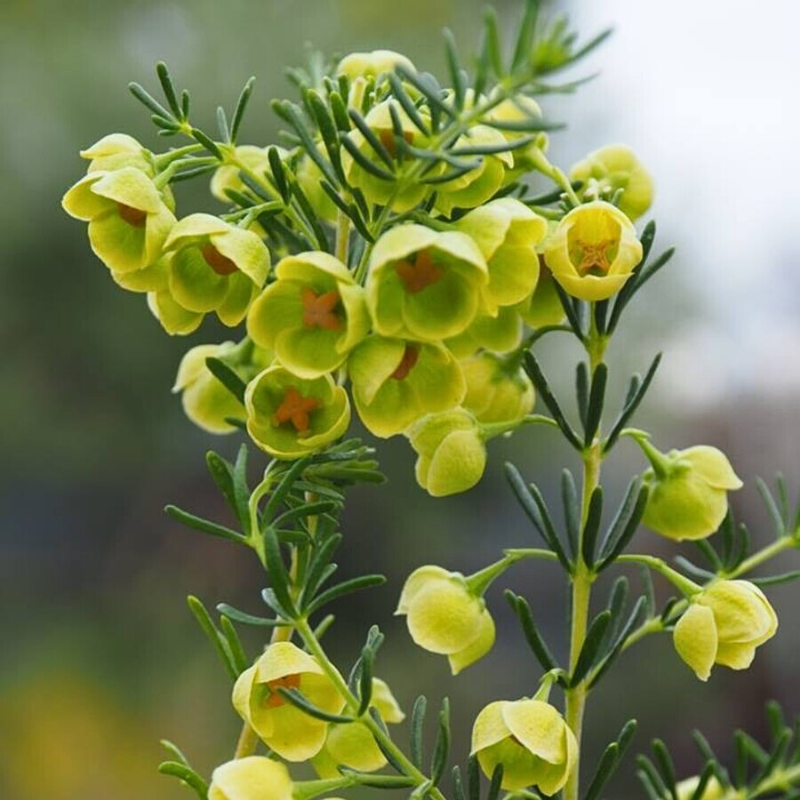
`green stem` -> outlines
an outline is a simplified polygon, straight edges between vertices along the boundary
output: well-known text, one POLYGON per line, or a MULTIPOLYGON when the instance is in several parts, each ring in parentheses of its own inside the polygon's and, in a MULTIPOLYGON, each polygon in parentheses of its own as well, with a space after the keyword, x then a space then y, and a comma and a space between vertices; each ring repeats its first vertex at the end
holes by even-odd
POLYGON ((617 561, 623 563, 635 563, 644 565, 658 572, 668 580, 687 597, 696 594, 702 590, 701 586, 667 565, 662 559, 648 555, 630 554, 617 557, 617 561))
POLYGON ((751 571, 762 564, 785 550, 797 547, 794 537, 790 535, 786 535, 781 537, 771 544, 765 547, 756 553, 742 561, 734 570, 729 573, 722 573, 720 577, 727 578, 736 578, 751 571))

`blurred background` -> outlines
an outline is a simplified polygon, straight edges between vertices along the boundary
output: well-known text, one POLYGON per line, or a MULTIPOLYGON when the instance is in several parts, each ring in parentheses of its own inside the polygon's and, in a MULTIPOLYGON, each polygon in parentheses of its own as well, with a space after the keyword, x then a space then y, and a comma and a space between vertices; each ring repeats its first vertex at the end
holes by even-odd
MULTIPOLYGON (((178 83, 192 89, 200 125, 210 129, 216 104, 231 106, 248 75, 259 76, 242 140, 268 144, 276 134, 268 99, 292 94, 282 67, 301 62, 306 41, 330 53, 381 47, 405 51, 420 68, 441 72, 440 28, 450 26, 466 49, 477 39, 482 4, 468 0, 261 0, 118 0, 112 3, 5 0, 0 4, 0 174, 5 195, 0 206, 0 330, 5 344, 0 362, 0 628, 0 795, 5 800, 174 799, 189 796, 175 781, 156 775, 162 737, 176 741, 203 773, 230 757, 238 730, 225 675, 185 607, 187 593, 257 611, 260 573, 247 554, 179 527, 160 512, 167 502, 227 520, 204 468, 203 453, 211 446, 230 456, 238 444, 231 439, 213 440, 190 426, 170 390, 179 359, 189 345, 224 338, 209 323, 189 341, 166 338, 138 296, 118 291, 87 245, 85 226, 62 214, 59 197, 85 170, 76 152, 111 131, 125 131, 155 149, 164 144, 125 87, 130 79, 154 88, 154 62, 166 59, 178 83)), ((680 0, 551 3, 550 11, 567 11, 586 38, 612 23, 617 34, 580 69, 601 74, 576 96, 545 101, 547 115, 570 122, 569 130, 553 137, 551 153, 565 167, 602 143, 625 142, 637 151, 657 178, 658 245, 678 244, 675 262, 647 288, 609 356, 619 382, 663 348, 666 360, 638 420, 664 449, 708 442, 724 449, 748 485, 733 502, 760 542, 771 534, 751 480, 783 470, 794 488, 800 483, 800 278, 798 122, 796 40, 800 6, 774 0, 734 11, 729 3, 680 0)), ((535 428, 491 447, 491 465, 479 489, 455 499, 432 500, 413 482, 413 455, 403 441, 381 444, 380 455, 390 485, 354 491, 346 515, 341 574, 384 570, 390 581, 367 600, 341 601, 329 647, 343 666, 353 659, 369 624, 378 621, 389 636, 378 666, 407 710, 418 692, 452 697, 456 753, 466 755, 471 720, 486 701, 531 693, 539 675, 497 587, 488 596, 500 633, 492 655, 451 680, 445 660, 413 648, 402 621, 391 616, 403 579, 416 565, 434 563, 468 572, 487 564, 505 546, 531 544, 533 535, 502 479, 502 461, 511 459, 555 501, 559 470, 578 466, 548 430, 535 428)), ((628 652, 594 697, 587 721, 587 755, 591 760, 632 714, 640 719, 639 752, 658 734, 673 750, 683 775, 701 767, 688 733, 700 726, 721 754, 730 754, 730 731, 737 725, 761 735, 764 701, 777 697, 791 715, 799 711, 796 679, 799 586, 780 586, 769 594, 781 617, 781 634, 763 648, 747 674, 718 669, 704 686, 676 658, 666 636, 628 652)), ((564 588, 555 569, 542 564, 514 571, 503 583, 526 595, 557 652, 563 653, 564 588)), ((570 344, 545 347, 542 358, 556 385, 567 389, 578 353, 570 344)), ((622 444, 610 462, 606 483, 613 498, 642 463, 630 446, 622 444)), ((643 797, 630 761, 612 787, 619 797, 643 797)), ((196 189, 180 187, 181 210, 219 209, 196 189)), ((637 545, 671 558, 678 549, 643 531, 637 545)), ((519 2, 497 0, 504 28, 512 31, 519 2)), ((789 553, 783 567, 798 568, 800 557, 789 553)), ((253 655, 261 643, 246 632, 253 655)))

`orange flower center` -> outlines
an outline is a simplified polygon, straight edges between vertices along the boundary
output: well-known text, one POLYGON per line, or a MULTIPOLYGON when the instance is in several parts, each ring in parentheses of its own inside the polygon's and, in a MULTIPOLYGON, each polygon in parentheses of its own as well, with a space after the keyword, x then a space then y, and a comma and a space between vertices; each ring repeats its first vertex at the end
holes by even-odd
POLYGON ((434 284, 438 283, 444 276, 444 271, 434 263, 428 250, 423 250, 413 256, 414 260, 406 259, 395 264, 395 269, 409 293, 415 294, 434 284))
MULTIPOLYGON (((393 158, 397 158, 397 148, 394 130, 380 130, 378 133, 378 138, 382 144, 393 158)), ((410 132, 403 132, 403 139, 409 144, 411 144, 413 140, 413 134, 410 132)))
POLYGON ((307 287, 302 290, 301 297, 303 308, 303 314, 302 321, 304 326, 322 328, 328 330, 340 330, 342 326, 342 321, 334 311, 340 302, 340 297, 336 290, 317 295, 313 289, 307 287))
POLYGON ((412 370, 418 361, 419 355, 419 346, 407 344, 402 357, 398 366, 390 377, 396 380, 404 380, 412 370))
POLYGON ((610 268, 609 251, 614 246, 615 242, 611 239, 607 239, 596 243, 587 243, 581 240, 576 240, 576 248, 580 257, 576 267, 577 271, 582 275, 591 274, 598 274, 603 275, 607 273, 610 268))
POLYGON ((269 708, 279 707, 287 702, 278 691, 280 688, 293 689, 299 688, 300 682, 300 674, 291 674, 286 676, 267 682, 269 693, 264 701, 264 705, 269 708))
POLYGON ((146 212, 121 203, 117 203, 119 216, 124 221, 133 227, 141 228, 145 226, 147 216, 146 212))
POLYGON ((306 433, 309 429, 309 414, 320 405, 320 401, 314 398, 307 398, 303 396, 293 387, 289 387, 285 392, 283 401, 273 415, 272 420, 275 427, 290 422, 298 433, 306 433))
POLYGON ((218 274, 222 276, 227 276, 239 270, 234 261, 221 254, 211 243, 204 245, 201 249, 201 254, 208 265, 218 274))

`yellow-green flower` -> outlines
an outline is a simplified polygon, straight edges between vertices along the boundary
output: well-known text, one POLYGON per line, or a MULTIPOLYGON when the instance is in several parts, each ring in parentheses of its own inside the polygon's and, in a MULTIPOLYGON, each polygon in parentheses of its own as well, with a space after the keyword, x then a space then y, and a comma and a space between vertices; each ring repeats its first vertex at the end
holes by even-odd
POLYGON ((554 795, 564 787, 578 761, 578 744, 575 736, 558 711, 546 702, 533 699, 522 699, 517 701, 494 701, 481 711, 475 721, 472 734, 472 754, 476 755, 483 772, 490 777, 498 763, 503 765, 502 789, 514 792, 533 785, 546 795, 554 795))
POLYGON ((395 614, 405 615, 409 631, 415 643, 429 652, 447 655, 452 673, 457 674, 489 652, 495 640, 495 625, 482 597, 471 591, 466 580, 462 574, 431 565, 418 568, 406 579, 395 614))
POLYGON ((486 263, 476 244, 465 234, 458 232, 437 232, 420 225, 399 225, 382 235, 374 247, 370 258, 367 284, 367 300, 376 332, 383 336, 426 341, 434 341, 457 335, 466 329, 473 320, 478 310, 481 292, 488 280, 486 263))
POLYGON ((464 397, 465 385, 458 363, 446 348, 436 343, 411 342, 371 335, 352 352, 348 362, 348 370, 356 409, 364 425, 374 434, 381 437, 388 437, 402 432, 413 422, 426 414, 450 409, 458 405, 464 397))
POLYGON ((248 756, 225 763, 214 770, 208 793, 208 800, 292 800, 293 783, 284 764, 263 756, 248 756))
POLYGON ((595 301, 607 299, 620 290, 642 258, 642 247, 632 223, 624 213, 608 202, 597 201, 576 207, 563 218, 545 244, 544 256, 553 276, 568 294, 584 300, 595 301))
POLYGON ((691 597, 689 607, 675 626, 673 639, 675 647, 683 661, 694 670, 699 679, 705 681, 709 678, 713 664, 719 664, 737 670, 747 669, 754 659, 756 648, 774 636, 778 626, 777 616, 763 592, 756 585, 744 580, 720 580, 712 582, 709 587, 691 597))
POLYGON ((89 223, 88 230, 92 250, 114 274, 125 275, 142 271, 155 264, 161 255, 163 245, 175 223, 175 218, 165 203, 159 190, 150 178, 138 168, 128 166, 112 171, 95 171, 88 174, 67 191, 62 200, 62 206, 69 215, 89 223))
POLYGON ((80 151, 80 156, 90 162, 87 168, 87 172, 106 171, 112 171, 127 167, 133 167, 145 172, 150 177, 154 177, 154 170, 151 155, 136 139, 126 134, 114 133, 106 136, 85 150, 80 151))
POLYGON ((743 484, 735 473, 726 456, 716 448, 708 446, 696 446, 680 451, 675 450, 666 455, 660 453, 647 443, 640 443, 653 466, 644 473, 643 478, 649 489, 649 495, 642 522, 653 531, 676 541, 702 539, 714 533, 725 518, 728 508, 727 492, 741 488, 743 484))
MULTIPOLYGON (((349 184, 361 189, 368 202, 378 205, 389 205, 397 214, 409 211, 423 201, 431 193, 431 187, 417 179, 406 179, 405 174, 409 166, 416 165, 416 160, 403 158, 397 147, 390 108, 394 107, 401 124, 403 140, 416 147, 425 147, 425 138, 396 100, 386 100, 374 106, 365 117, 366 124, 393 158, 395 171, 393 180, 385 180, 365 170, 346 149, 342 148, 342 165, 349 184)), ((389 167, 376 153, 359 129, 355 129, 347 134, 360 153, 385 172, 389 167)))
POLYGON ((250 336, 256 343, 273 350, 282 364, 298 376, 305 378, 315 378, 334 370, 342 364, 350 351, 368 334, 370 323, 363 287, 359 286, 346 266, 333 256, 320 252, 307 252, 283 258, 276 267, 277 280, 268 286, 250 307, 247 325, 250 336))
POLYGON ((165 244, 165 251, 171 255, 169 291, 176 303, 188 311, 199 313, 215 311, 223 325, 237 326, 244 318, 251 303, 266 280, 270 265, 269 252, 260 237, 253 232, 236 227, 212 215, 197 213, 180 220, 173 228, 165 244))
MULTIPOLYGON (((543 116, 538 102, 529 97, 521 95, 512 99, 508 98, 502 101, 489 111, 486 119, 502 123, 517 123, 526 121, 532 118, 539 119, 543 116)), ((528 145, 514 149, 511 153, 513 157, 513 169, 507 172, 506 181, 515 180, 533 167, 535 151, 546 151, 549 144, 548 135, 543 132, 536 134, 534 140, 528 145)), ((530 135, 526 131, 500 130, 505 140, 511 142, 530 135)))
POLYGON ((587 191, 609 195, 621 190, 618 206, 631 220, 635 220, 648 210, 652 202, 654 190, 653 181, 649 173, 633 151, 625 145, 609 145, 596 150, 572 167, 569 174, 571 181, 584 181, 583 194, 587 191))
POLYGON ((394 71, 398 66, 413 74, 416 70, 414 64, 405 56, 394 51, 381 49, 368 52, 356 52, 348 54, 338 64, 336 70, 337 75, 345 75, 352 81, 361 78, 376 78, 394 71))
MULTIPOLYGON (((226 163, 219 167, 214 173, 211 180, 210 189, 212 195, 221 201, 228 203, 231 202, 225 190, 229 189, 240 192, 250 191, 240 176, 242 165, 262 178, 266 172, 271 176, 271 170, 268 155, 268 148, 249 145, 241 145, 234 148, 232 156, 237 162, 236 164, 226 163)), ((287 151, 277 148, 282 160, 288 155, 287 151)))
POLYGON ((474 416, 462 407, 449 411, 427 415, 413 424, 405 433, 418 456, 415 466, 415 474, 418 484, 433 496, 438 497, 464 492, 476 485, 482 476, 486 465, 486 452, 483 433, 474 416))
POLYGON ((205 314, 186 310, 176 302, 171 295, 167 287, 162 289, 148 293, 147 298, 148 307, 167 333, 171 335, 187 335, 195 331, 202 324, 205 314))
POLYGON ((302 155, 296 167, 296 177, 299 185, 317 216, 328 223, 333 224, 337 221, 339 210, 334 202, 322 187, 321 182, 326 178, 317 164, 306 155, 302 155))
MULTIPOLYGON (((450 216, 454 208, 475 208, 493 197, 504 183, 507 171, 513 167, 514 159, 509 151, 480 156, 480 165, 458 177, 436 185, 436 193, 435 208, 446 216, 450 216)), ((501 146, 507 141, 499 131, 487 125, 476 125, 458 139, 454 147, 492 147, 501 146)))
POLYGON ((522 338, 522 321, 516 307, 501 306, 494 316, 479 310, 470 326, 460 334, 444 342, 457 358, 464 359, 474 354, 481 348, 495 352, 504 353, 514 350, 520 345, 522 338))
MULTIPOLYGON (((700 784, 700 776, 693 776, 677 783, 676 787, 678 800, 693 800, 695 794, 700 784)), ((725 788, 714 775, 708 781, 702 794, 698 800, 721 800, 725 793, 725 788)))
POLYGON ((344 434, 350 422, 350 404, 345 390, 328 375, 313 379, 300 378, 279 365, 265 369, 249 383, 245 395, 248 433, 259 447, 278 459, 295 459, 322 449, 344 434))
POLYGON ((460 362, 467 388, 463 403, 464 407, 473 413, 476 419, 481 423, 508 423, 520 420, 532 411, 535 399, 534 387, 525 373, 518 365, 509 364, 508 360, 487 351, 460 362))
POLYGON ((191 421, 208 432, 218 434, 233 432, 237 428, 225 420, 229 418, 243 419, 245 415, 244 405, 210 372, 205 361, 211 357, 222 359, 246 382, 268 365, 271 360, 270 354, 260 348, 248 347, 245 356, 241 345, 229 341, 221 344, 200 345, 192 348, 182 357, 172 392, 180 392, 184 411, 191 421))
POLYGON ((313 705, 330 714, 338 714, 344 706, 344 700, 322 668, 313 657, 289 642, 271 643, 254 665, 243 672, 236 681, 233 691, 233 705, 242 718, 247 722, 270 749, 288 761, 304 761, 316 755, 324 745, 328 723, 307 714, 281 696, 279 689, 296 689, 306 697, 313 705))
MULTIPOLYGON (((388 761, 378 746, 372 734, 364 723, 360 722, 336 723, 330 725, 324 747, 312 760, 313 767, 321 778, 335 778, 341 775, 337 768, 340 765, 363 772, 371 772, 382 768, 388 761)), ((373 678, 370 706, 378 710, 384 723, 393 724, 402 722, 405 716, 387 684, 378 678, 373 678)))
POLYGON ((518 200, 511 198, 501 198, 471 211, 454 224, 454 229, 467 234, 475 241, 487 262, 488 272, 488 283, 484 292, 487 310, 492 314, 496 314, 498 307, 519 303, 535 290, 540 271, 539 258, 535 248, 543 239, 547 231, 547 222, 518 200))
POLYGON ((564 321, 566 315, 558 294, 555 281, 551 272, 540 255, 540 268, 539 279, 535 289, 530 296, 521 302, 516 308, 524 323, 534 328, 538 328, 551 325, 557 325, 564 321))

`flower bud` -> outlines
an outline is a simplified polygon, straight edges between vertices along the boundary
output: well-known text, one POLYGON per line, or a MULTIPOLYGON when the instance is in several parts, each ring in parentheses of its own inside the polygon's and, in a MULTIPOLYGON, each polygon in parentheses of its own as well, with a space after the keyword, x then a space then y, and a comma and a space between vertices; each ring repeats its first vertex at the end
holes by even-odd
POLYGON ((344 57, 337 66, 336 75, 345 75, 352 81, 361 78, 377 78, 392 72, 399 66, 411 73, 417 72, 415 66, 406 56, 391 50, 376 50, 369 52, 354 52, 344 57))
POLYGON ((236 710, 270 749, 288 761, 303 761, 313 757, 321 750, 325 741, 328 723, 307 714, 282 696, 278 689, 297 689, 316 707, 330 714, 338 714, 346 704, 333 683, 313 657, 289 642, 279 642, 269 645, 254 665, 243 672, 236 681, 233 691, 233 704, 236 710))
POLYGON ((680 656, 695 672, 699 679, 707 681, 714 663, 739 670, 748 668, 754 659, 756 648, 771 638, 777 630, 778 622, 776 614, 762 591, 752 583, 742 580, 716 580, 707 588, 690 598, 690 605, 674 628, 674 644, 680 656))
POLYGON ((598 201, 579 206, 568 213, 560 222, 544 247, 545 260, 555 279, 569 295, 592 302, 607 299, 621 289, 642 257, 642 247, 632 223, 626 215, 610 203, 598 201))
POLYGON ((476 485, 482 476, 486 465, 486 451, 481 428, 471 413, 462 408, 457 408, 450 411, 425 416, 413 424, 405 433, 418 456, 415 466, 415 474, 418 484, 432 496, 439 497, 466 491, 476 485))
POLYGON ((204 318, 204 314, 186 310, 175 301, 167 288, 149 292, 147 296, 148 308, 169 335, 187 335, 195 331, 200 325, 204 318))
POLYGON ((649 495, 642 522, 654 531, 676 541, 702 539, 714 533, 725 518, 728 508, 727 491, 741 488, 742 484, 724 454, 711 446, 697 446, 663 455, 649 445, 639 442, 654 465, 643 474, 644 481, 649 487, 649 495))
POLYGON ((491 703, 481 711, 475 721, 472 734, 472 754, 476 754, 482 770, 489 778, 498 764, 503 766, 502 788, 514 792, 533 785, 546 795, 554 795, 564 787, 578 760, 578 744, 575 736, 557 710, 546 702, 533 699, 522 699, 517 701, 498 701, 491 703))
POLYGON ((295 459, 322 449, 343 435, 350 423, 350 403, 344 388, 336 385, 330 375, 312 379, 302 379, 277 364, 258 374, 248 385, 245 394, 248 433, 260 448, 278 459, 295 459))
POLYGON ((594 189, 595 193, 608 197, 621 190, 617 205, 631 220, 635 220, 646 212, 652 203, 654 188, 651 176, 630 147, 622 145, 609 145, 593 152, 572 167, 569 174, 570 181, 581 181, 585 184, 581 192, 586 193, 587 189, 594 189))
POLYGON ((382 336, 425 341, 434 341, 457 335, 466 329, 473 320, 478 310, 481 291, 488 281, 486 262, 478 247, 467 235, 457 232, 436 232, 419 224, 399 225, 381 236, 372 250, 366 287, 368 304, 376 332, 382 336))
POLYGON ((273 350, 281 363, 296 375, 309 379, 319 377, 338 368, 345 360, 350 350, 367 335, 370 325, 363 288, 357 284, 348 268, 334 257, 323 252, 306 252, 283 258, 275 269, 277 280, 269 285, 251 306, 247 321, 248 333, 257 344, 273 350))
POLYGON ((461 367, 467 387, 466 395, 463 401, 464 407, 473 413, 476 419, 481 423, 508 423, 520 420, 532 411, 535 398, 534 387, 525 372, 518 366, 509 365, 508 361, 492 353, 485 352, 461 362, 461 367))
POLYGON ((284 764, 263 756, 249 756, 231 761, 216 768, 212 775, 212 781, 208 791, 208 800, 292 800, 293 783, 284 764))
MULTIPOLYGON (((682 780, 676 786, 678 800, 694 800, 695 793, 700 783, 700 776, 693 776, 693 777, 682 780)), ((725 793, 725 788, 713 774, 708 781, 702 794, 697 800, 721 800, 725 793)))
POLYGON ((482 597, 472 591, 463 575, 435 566, 423 566, 414 571, 407 579, 401 594, 396 614, 405 615, 409 631, 415 643, 429 652, 447 655, 452 673, 456 674, 485 655, 492 647, 495 637, 495 625, 482 597))

